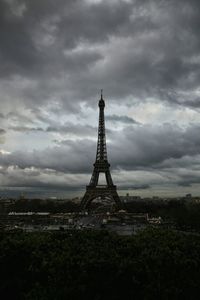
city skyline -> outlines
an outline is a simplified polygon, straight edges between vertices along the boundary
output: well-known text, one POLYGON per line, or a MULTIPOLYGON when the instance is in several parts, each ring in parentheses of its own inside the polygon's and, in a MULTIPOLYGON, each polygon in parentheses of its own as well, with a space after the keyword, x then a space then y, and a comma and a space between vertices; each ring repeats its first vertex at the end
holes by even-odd
POLYGON ((124 0, 98 1, 90 0, 62 1, 44 0, 38 1, 26 0, 2 0, 0 4, 0 144, 0 193, 5 194, 7 189, 24 191, 28 193, 49 193, 83 196, 85 186, 89 181, 95 159, 98 118, 98 101, 100 97, 100 89, 103 88, 106 105, 105 119, 107 132, 107 146, 112 175, 121 195, 127 192, 142 196, 179 196, 189 193, 200 196, 200 118, 199 53, 200 47, 199 22, 200 5, 198 1, 153 1, 124 0))

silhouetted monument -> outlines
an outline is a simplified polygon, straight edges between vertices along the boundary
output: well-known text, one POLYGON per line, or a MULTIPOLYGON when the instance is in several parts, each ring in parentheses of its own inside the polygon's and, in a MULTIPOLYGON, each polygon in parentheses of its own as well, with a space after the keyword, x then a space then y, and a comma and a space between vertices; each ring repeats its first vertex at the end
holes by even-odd
POLYGON ((94 168, 90 182, 88 186, 86 186, 86 191, 84 196, 81 202, 81 209, 87 209, 89 206, 92 200, 99 198, 104 199, 109 199, 114 200, 116 204, 119 209, 123 207, 122 203, 118 195, 116 187, 113 183, 110 171, 110 165, 107 158, 106 141, 105 128, 104 111, 105 103, 103 99, 102 90, 101 93, 101 98, 99 101, 99 117, 98 138, 97 147, 96 160, 94 164, 94 168), (107 185, 98 185, 99 177, 99 173, 104 173, 107 185))

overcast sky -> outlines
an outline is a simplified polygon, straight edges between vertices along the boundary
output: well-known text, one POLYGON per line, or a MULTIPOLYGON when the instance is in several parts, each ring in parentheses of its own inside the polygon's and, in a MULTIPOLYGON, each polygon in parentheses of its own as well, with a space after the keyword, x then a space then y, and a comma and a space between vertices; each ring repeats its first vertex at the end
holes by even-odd
POLYGON ((114 182, 122 195, 128 191, 132 195, 160 195, 168 196, 183 195, 190 192, 196 195, 200 194, 200 11, 200 0, 194 0, 73 0, 0 0, 0 184, 2 190, 24 188, 31 192, 40 188, 47 191, 52 189, 65 191, 65 196, 72 191, 80 197, 83 193, 85 185, 89 182, 95 157, 98 119, 98 102, 100 95, 100 88, 104 89, 108 157, 114 182))

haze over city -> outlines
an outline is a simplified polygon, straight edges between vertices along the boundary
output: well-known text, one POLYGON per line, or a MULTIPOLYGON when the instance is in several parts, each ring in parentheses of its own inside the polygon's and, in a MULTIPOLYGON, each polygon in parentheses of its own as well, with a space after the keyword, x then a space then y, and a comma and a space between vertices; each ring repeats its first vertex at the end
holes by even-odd
POLYGON ((200 2, 194 0, 168 1, 124 1, 54 0, 33 1, 1 0, 0 5, 0 177, 1 186, 0 195, 15 195, 24 191, 27 195, 52 196, 82 196, 86 185, 90 179, 96 152, 98 117, 98 101, 100 97, 100 89, 104 89, 107 149, 113 179, 121 195, 127 192, 134 195, 149 196, 177 196, 189 193, 200 195, 200 165, 200 88, 199 83, 200 67, 200 2))

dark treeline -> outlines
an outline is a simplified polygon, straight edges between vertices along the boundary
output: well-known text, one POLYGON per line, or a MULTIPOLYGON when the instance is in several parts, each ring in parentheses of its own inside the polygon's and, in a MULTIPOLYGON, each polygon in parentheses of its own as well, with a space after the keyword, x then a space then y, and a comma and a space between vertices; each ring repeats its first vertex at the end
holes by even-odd
POLYGON ((127 209, 129 212, 142 213, 147 213, 151 216, 161 216, 164 221, 168 221, 173 222, 180 229, 187 230, 185 229, 191 230, 191 229, 195 230, 200 231, 200 203, 191 202, 178 200, 174 199, 169 201, 144 201, 130 202, 126 204, 127 209))
POLYGON ((21 200, 16 200, 14 203, 7 207, 6 212, 12 212, 10 211, 21 212, 25 212, 29 211, 36 212, 45 212, 60 213, 75 212, 79 210, 79 205, 74 202, 69 200, 69 201, 64 202, 60 201, 47 200, 33 199, 26 200, 28 199, 19 199, 21 200))
POLYGON ((133 237, 121 237, 102 231, 75 231, 55 233, 5 233, 0 234, 0 299, 48 300, 77 299, 99 300, 114 299, 148 299, 182 299, 198 299, 200 292, 200 236, 184 235, 164 230, 149 229, 133 237))

